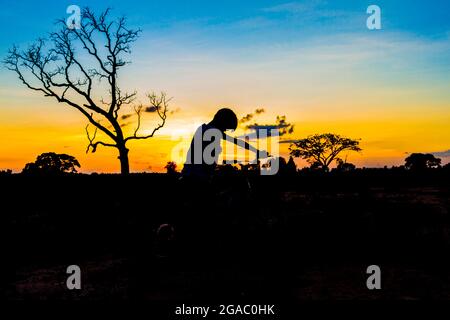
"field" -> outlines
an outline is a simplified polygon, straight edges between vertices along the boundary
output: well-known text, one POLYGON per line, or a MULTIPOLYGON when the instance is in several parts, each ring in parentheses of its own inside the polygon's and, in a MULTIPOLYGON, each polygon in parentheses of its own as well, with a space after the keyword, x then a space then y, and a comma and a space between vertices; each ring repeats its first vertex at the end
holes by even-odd
POLYGON ((450 300, 450 263, 449 171, 435 170, 421 174, 402 171, 376 169, 342 173, 307 173, 286 177, 264 177, 247 175, 223 176, 208 184, 179 181, 178 177, 163 174, 105 175, 72 175, 57 177, 32 177, 20 175, 0 176, 2 211, 2 251, 7 271, 2 274, 2 294, 7 300, 92 301, 146 301, 165 304, 179 303, 255 301, 259 303, 305 303, 313 301, 351 300, 450 300), (73 264, 79 265, 82 273, 82 290, 66 289, 66 267, 73 264), (382 274, 382 290, 368 290, 366 286, 366 268, 373 264, 380 266, 382 274), (158 226, 167 223, 174 227, 174 234, 157 233, 158 226))

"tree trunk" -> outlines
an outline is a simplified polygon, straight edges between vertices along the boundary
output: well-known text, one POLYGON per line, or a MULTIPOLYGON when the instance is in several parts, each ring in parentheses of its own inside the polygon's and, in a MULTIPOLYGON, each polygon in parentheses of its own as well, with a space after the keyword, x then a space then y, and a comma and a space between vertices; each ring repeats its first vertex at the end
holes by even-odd
POLYGON ((130 172, 128 155, 129 149, 126 148, 125 145, 118 147, 119 153, 119 157, 121 168, 121 174, 124 175, 128 175, 130 172))

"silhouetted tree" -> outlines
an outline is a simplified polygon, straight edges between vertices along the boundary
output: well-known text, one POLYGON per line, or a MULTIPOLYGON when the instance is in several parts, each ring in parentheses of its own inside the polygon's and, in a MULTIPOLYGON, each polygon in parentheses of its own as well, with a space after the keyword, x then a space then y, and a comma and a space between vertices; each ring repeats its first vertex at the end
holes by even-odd
POLYGON ((435 157, 435 156, 431 154, 413 153, 405 159, 405 167, 410 170, 418 171, 423 170, 435 168, 440 168, 441 166, 441 159, 435 157))
POLYGON ((323 171, 328 172, 329 170, 329 168, 325 166, 321 163, 317 161, 313 161, 312 163, 311 161, 310 169, 314 171, 323 171))
POLYGON ((297 172, 296 164, 291 156, 289 160, 287 163, 285 158, 283 157, 275 157, 269 161, 263 164, 262 163, 262 168, 267 169, 271 168, 273 166, 271 165, 278 166, 278 171, 277 169, 276 175, 281 176, 287 176, 298 173, 297 172))
POLYGON ((129 174, 128 149, 126 145, 128 141, 146 139, 154 136, 155 132, 164 126, 166 119, 168 99, 164 93, 157 95, 153 93, 148 94, 150 106, 145 108, 141 106, 133 106, 134 113, 137 118, 137 124, 133 133, 127 137, 122 128, 127 125, 119 122, 132 116, 129 114, 118 115, 122 108, 127 105, 131 106, 135 100, 137 92, 128 93, 121 90, 118 83, 119 71, 130 62, 124 60, 123 56, 130 53, 131 44, 137 39, 140 31, 127 28, 125 18, 110 19, 108 9, 97 16, 90 9, 84 8, 81 14, 81 21, 79 27, 67 26, 65 20, 59 20, 56 24, 62 26, 60 30, 50 34, 50 41, 39 40, 24 51, 19 51, 18 47, 13 47, 4 61, 7 68, 15 72, 24 85, 30 89, 41 93, 45 96, 54 98, 59 102, 76 109, 84 115, 89 122, 86 131, 89 142, 86 152, 96 152, 98 146, 112 147, 118 150, 122 174, 129 174), (161 121, 150 133, 142 135, 138 135, 141 123, 141 111, 157 114, 161 121), (98 129, 104 134, 109 141, 96 141, 98 129), (91 137, 88 129, 90 123, 96 128, 91 137), (104 97, 99 100, 95 97, 104 97), (106 92, 101 92, 106 88, 106 92))
POLYGON ((291 144, 289 149, 292 156, 296 157, 300 157, 306 160, 311 164, 311 168, 321 168, 328 171, 331 163, 336 160, 339 154, 344 151, 354 151, 358 152, 362 150, 359 146, 359 141, 341 136, 336 134, 328 133, 324 134, 318 134, 310 136, 304 139, 299 140, 291 144))
POLYGON ((175 162, 171 161, 169 163, 168 161, 165 167, 164 167, 166 170, 167 174, 169 174, 173 175, 178 173, 177 170, 177 164, 175 162))
MULTIPOLYGON (((356 167, 354 164, 350 163, 347 162, 343 160, 338 158, 337 160, 336 158, 337 165, 336 170, 338 171, 345 172, 352 171, 356 169, 356 167)), ((387 168, 386 166, 385 169, 387 168)))
POLYGON ((38 156, 35 162, 26 164, 26 165, 21 173, 28 174, 54 174, 73 173, 77 173, 77 167, 80 168, 80 165, 78 161, 75 157, 65 154, 58 154, 52 152, 48 153, 44 153, 38 156))
POLYGON ((236 174, 237 170, 238 171, 237 167, 234 166, 230 164, 224 164, 220 165, 217 165, 215 169, 215 171, 217 174, 227 176, 236 174))
POLYGON ((290 156, 286 166, 286 170, 288 174, 293 174, 297 173, 297 167, 292 156, 290 156))
POLYGON ((254 173, 259 173, 260 171, 260 160, 257 160, 255 164, 254 162, 248 163, 239 163, 239 167, 241 172, 254 173))
POLYGON ((2 176, 8 175, 12 175, 12 170, 10 169, 6 169, 8 170, 0 170, 0 176, 4 175, 2 176))

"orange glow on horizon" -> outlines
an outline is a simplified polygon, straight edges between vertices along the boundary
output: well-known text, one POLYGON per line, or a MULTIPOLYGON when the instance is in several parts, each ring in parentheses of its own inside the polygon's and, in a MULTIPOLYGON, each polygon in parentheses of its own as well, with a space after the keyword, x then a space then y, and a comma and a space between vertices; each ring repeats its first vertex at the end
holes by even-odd
MULTIPOLYGON (((295 124, 295 132, 290 138, 300 138, 316 133, 331 132, 354 138, 361 138, 362 153, 348 153, 348 160, 360 167, 378 167, 402 164, 407 152, 427 152, 447 150, 450 139, 450 131, 448 127, 450 112, 437 114, 429 113, 419 117, 412 115, 397 118, 393 116, 368 117, 361 113, 360 117, 330 119, 326 115, 308 114, 298 115, 295 119, 286 111, 287 119, 295 124), (304 118, 300 122, 297 118, 304 118)), ((51 151, 70 154, 76 157, 82 165, 81 172, 119 172, 119 164, 116 150, 112 148, 99 148, 95 154, 86 154, 87 140, 84 131, 85 122, 82 116, 66 108, 64 112, 59 110, 53 114, 50 109, 45 116, 37 110, 33 113, 1 112, 0 131, 2 142, 0 149, 0 169, 12 169, 18 173, 29 162, 33 161, 39 153, 51 151)), ((167 126, 154 137, 145 141, 138 141, 129 143, 130 155, 130 164, 132 172, 163 172, 165 164, 169 161, 177 160, 179 170, 185 155, 179 154, 177 159, 172 159, 172 151, 182 138, 188 145, 195 128, 212 117, 213 113, 209 112, 208 117, 194 116, 186 117, 183 111, 168 119, 167 126)), ((275 118, 275 114, 266 107, 268 113, 257 119, 257 123, 268 123, 275 118)), ((280 144, 280 151, 282 156, 288 157, 288 144, 280 144)), ((142 127, 151 129, 154 124, 151 120, 145 123, 142 127)), ((296 160, 300 166, 306 165, 304 161, 296 160)), ((246 115, 236 109, 240 116, 246 115)))

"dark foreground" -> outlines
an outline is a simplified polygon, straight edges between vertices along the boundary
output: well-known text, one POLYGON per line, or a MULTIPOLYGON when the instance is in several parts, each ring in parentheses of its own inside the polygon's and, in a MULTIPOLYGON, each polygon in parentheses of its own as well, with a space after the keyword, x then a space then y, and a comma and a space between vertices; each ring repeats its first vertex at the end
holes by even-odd
POLYGON ((441 170, 421 174, 377 170, 325 175, 315 174, 286 177, 224 177, 207 186, 178 181, 176 177, 164 175, 135 175, 124 177, 114 175, 49 177, 29 177, 17 175, 0 177, 1 192, 2 260, 6 271, 2 273, 2 298, 8 300, 144 301, 165 305, 215 303, 299 304, 312 301, 345 300, 450 300, 450 264, 449 173, 441 170), (66 267, 74 264, 79 265, 82 273, 82 289, 70 291, 66 286, 66 267), (366 267, 374 264, 380 266, 382 274, 382 290, 368 290, 366 267), (174 237, 156 233, 157 227, 168 222, 175 230, 174 237))

